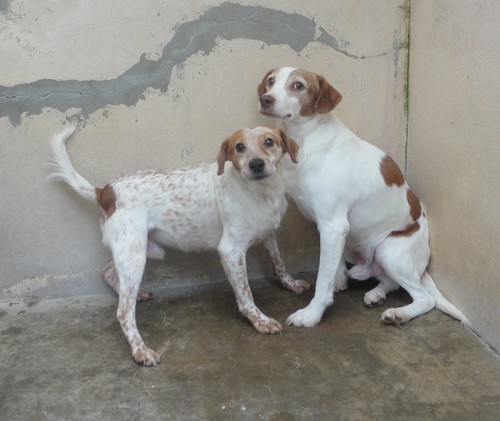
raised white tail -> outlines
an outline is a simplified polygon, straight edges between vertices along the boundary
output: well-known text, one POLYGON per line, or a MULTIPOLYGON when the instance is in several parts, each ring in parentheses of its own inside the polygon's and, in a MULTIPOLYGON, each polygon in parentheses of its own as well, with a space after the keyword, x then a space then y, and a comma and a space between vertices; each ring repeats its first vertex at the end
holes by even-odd
POLYGON ((434 281, 430 275, 425 271, 421 279, 422 284, 426 290, 430 293, 436 302, 436 308, 443 312, 460 321, 466 326, 470 326, 470 323, 466 316, 456 307, 444 297, 437 287, 434 281))
POLYGON ((96 201, 95 187, 93 186, 74 169, 66 149, 65 143, 75 131, 77 127, 69 127, 53 137, 51 141, 52 160, 49 164, 54 170, 52 174, 49 175, 48 179, 65 182, 78 193, 83 197, 94 202, 96 201))

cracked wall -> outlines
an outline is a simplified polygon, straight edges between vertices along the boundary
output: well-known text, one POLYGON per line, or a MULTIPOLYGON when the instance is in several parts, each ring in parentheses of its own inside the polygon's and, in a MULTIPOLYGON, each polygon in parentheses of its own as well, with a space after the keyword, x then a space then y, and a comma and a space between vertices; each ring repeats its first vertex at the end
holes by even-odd
MULTIPOLYGON (((0 174, 2 181, 0 233, 3 237, 0 269, 2 296, 61 296, 109 292, 98 276, 99 267, 111 258, 101 243, 96 210, 64 186, 45 183, 49 138, 71 121, 80 125, 68 148, 76 169, 97 186, 114 177, 139 168, 174 167, 214 159, 221 141, 236 129, 272 123, 257 115, 256 85, 269 68, 285 65, 304 67, 325 75, 345 97, 337 112, 354 131, 392 154, 400 165, 404 165, 406 134, 405 96, 407 45, 406 1, 385 1, 334 2, 293 0, 268 2, 244 1, 236 3, 189 0, 176 7, 159 0, 143 3, 130 1, 110 2, 74 0, 70 2, 38 2, 28 5, 22 0, 0 2, 0 45, 6 59, 0 67, 0 133, 1 139, 0 174)), ((146 280, 154 285, 218 281, 224 278, 217 256, 212 253, 193 255, 169 251, 166 262, 150 264, 146 280)), ((289 267, 294 272, 317 269, 318 241, 315 226, 303 220, 292 205, 278 236, 289 267)), ((269 276, 270 267, 259 247, 249 253, 249 269, 252 277, 269 276)))

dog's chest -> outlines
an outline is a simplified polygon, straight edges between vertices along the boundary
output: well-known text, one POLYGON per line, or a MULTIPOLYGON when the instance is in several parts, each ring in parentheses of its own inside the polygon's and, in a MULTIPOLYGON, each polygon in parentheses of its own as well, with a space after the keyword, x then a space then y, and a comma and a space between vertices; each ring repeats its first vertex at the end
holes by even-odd
POLYGON ((285 184, 281 177, 270 179, 265 182, 245 182, 233 177, 229 173, 220 179, 220 185, 216 189, 220 212, 220 217, 224 232, 243 244, 249 245, 260 242, 279 226, 287 207, 285 196, 285 184))
POLYGON ((298 165, 287 159, 284 164, 284 177, 286 181, 286 190, 288 195, 292 197, 301 212, 307 219, 316 220, 316 207, 324 207, 331 198, 340 194, 338 191, 341 187, 343 173, 341 168, 342 162, 338 164, 335 162, 336 154, 327 148, 320 148, 314 147, 310 149, 307 144, 302 146, 298 158, 298 165))

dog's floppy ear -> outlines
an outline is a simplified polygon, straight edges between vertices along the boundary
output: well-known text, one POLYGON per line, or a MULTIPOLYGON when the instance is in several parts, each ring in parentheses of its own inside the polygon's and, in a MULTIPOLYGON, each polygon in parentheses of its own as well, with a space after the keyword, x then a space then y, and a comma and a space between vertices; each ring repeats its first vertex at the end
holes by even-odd
POLYGON ((331 111, 338 105, 342 98, 342 95, 334 88, 330 85, 324 77, 318 75, 319 89, 319 93, 316 101, 315 108, 316 112, 320 114, 325 114, 331 111))
POLYGON ((217 156, 217 160, 218 168, 217 175, 221 176, 224 172, 225 163, 229 158, 229 138, 227 138, 221 145, 219 152, 217 156))
POLYGON ((299 149, 299 145, 292 139, 290 138, 284 130, 280 128, 281 129, 278 129, 280 136, 282 144, 282 148, 284 152, 289 154, 291 159, 293 163, 298 163, 297 158, 298 153, 299 149))
POLYGON ((267 84, 267 80, 270 74, 274 72, 276 70, 274 69, 270 69, 266 74, 259 85, 258 84, 257 90, 259 98, 266 93, 267 84))

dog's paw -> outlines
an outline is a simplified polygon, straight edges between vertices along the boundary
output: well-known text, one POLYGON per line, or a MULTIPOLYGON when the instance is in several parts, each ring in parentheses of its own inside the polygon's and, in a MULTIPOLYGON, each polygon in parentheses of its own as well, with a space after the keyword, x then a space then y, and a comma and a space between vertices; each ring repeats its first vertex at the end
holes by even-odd
POLYGON ((160 361, 160 355, 151 349, 145 346, 144 346, 139 349, 133 353, 133 357, 136 363, 149 367, 152 366, 156 366, 160 361))
POLYGON ((144 289, 140 288, 142 289, 139 289, 136 301, 139 302, 149 301, 149 300, 153 299, 153 294, 151 291, 144 289))
POLYGON ((347 290, 348 288, 348 283, 346 278, 342 278, 344 279, 337 280, 335 281, 334 288, 334 292, 336 293, 347 290))
POLYGON ((381 316, 381 319, 384 323, 398 326, 407 322, 409 319, 405 312, 400 309, 396 308, 391 308, 384 311, 381 316))
POLYGON ((367 307, 374 307, 382 305, 385 301, 386 300, 386 296, 384 292, 380 289, 379 288, 375 288, 365 294, 364 298, 364 302, 367 307))
POLYGON ((288 283, 284 285, 287 289, 297 294, 301 294, 309 290, 311 286, 307 281, 303 280, 294 279, 292 278, 288 283))
POLYGON ((288 317, 286 323, 289 325, 293 325, 299 327, 312 327, 317 325, 321 320, 322 312, 319 312, 309 306, 304 308, 297 311, 288 317))
POLYGON ((259 318, 252 322, 252 324, 257 331, 262 334, 277 334, 282 333, 283 329, 282 325, 277 321, 271 318, 265 317, 267 318, 259 318))

